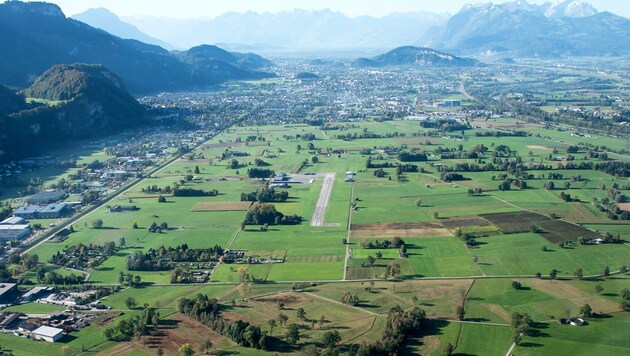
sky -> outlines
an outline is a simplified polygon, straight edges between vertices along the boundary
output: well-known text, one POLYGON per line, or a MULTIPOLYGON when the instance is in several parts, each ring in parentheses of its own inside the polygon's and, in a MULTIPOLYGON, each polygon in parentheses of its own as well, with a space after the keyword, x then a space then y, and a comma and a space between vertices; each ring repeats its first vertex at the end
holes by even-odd
MULTIPOLYGON (((491 0, 372 0, 47 0, 60 6, 64 12, 68 16, 80 13, 90 8, 104 7, 120 16, 160 16, 183 19, 206 17, 214 17, 230 11, 241 12, 251 11, 260 12, 276 12, 298 8, 310 10, 318 10, 328 8, 345 14, 352 17, 364 15, 379 17, 396 12, 422 11, 453 14, 457 12, 467 3, 487 2, 491 0)), ((592 5, 600 11, 608 11, 630 18, 630 1, 624 0, 588 0, 592 5)), ((530 3, 540 4, 549 0, 529 0, 530 3)), ((496 0, 495 3, 508 2, 503 0, 496 0)))

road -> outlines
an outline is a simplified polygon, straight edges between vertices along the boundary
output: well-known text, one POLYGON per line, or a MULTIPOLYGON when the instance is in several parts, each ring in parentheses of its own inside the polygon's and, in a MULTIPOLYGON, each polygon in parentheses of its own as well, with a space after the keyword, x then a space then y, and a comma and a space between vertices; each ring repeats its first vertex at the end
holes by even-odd
POLYGON ((311 220, 310 226, 324 226, 324 222, 327 209, 334 182, 335 177, 335 173, 327 173, 324 180, 318 200, 311 220))

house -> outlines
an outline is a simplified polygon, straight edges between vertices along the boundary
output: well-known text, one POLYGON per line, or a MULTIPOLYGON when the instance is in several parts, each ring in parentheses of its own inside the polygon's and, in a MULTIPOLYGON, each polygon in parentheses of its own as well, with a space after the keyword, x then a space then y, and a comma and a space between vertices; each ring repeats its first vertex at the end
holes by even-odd
POLYGON ((0 285, 0 304, 9 304, 11 303, 17 298, 18 294, 17 284, 13 283, 3 283, 1 284, 0 285))
POLYGON ((19 318, 20 314, 19 312, 3 312, 1 313, 0 314, 0 328, 3 329, 7 328, 12 324, 19 318))
POLYGON ((38 205, 49 204, 57 202, 66 198, 66 193, 57 191, 44 191, 46 192, 41 192, 34 195, 26 199, 26 203, 33 205, 38 205))
POLYGON ((59 340, 63 337, 63 329, 55 328, 47 326, 41 326, 30 333, 34 338, 43 340, 49 342, 55 342, 59 340))
POLYGON ((0 241, 5 241, 20 240, 27 237, 31 235, 32 231, 30 225, 0 225, 0 241))

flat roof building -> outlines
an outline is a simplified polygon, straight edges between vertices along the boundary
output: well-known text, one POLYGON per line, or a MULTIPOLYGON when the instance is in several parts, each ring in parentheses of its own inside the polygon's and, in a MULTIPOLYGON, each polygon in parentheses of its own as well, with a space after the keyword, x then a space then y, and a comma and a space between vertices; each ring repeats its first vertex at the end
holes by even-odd
POLYGON ((64 203, 60 204, 50 204, 46 206, 40 206, 32 205, 21 207, 14 211, 13 214, 16 217, 20 217, 26 219, 55 219, 60 218, 64 216, 70 211, 69 204, 64 203))
POLYGON ((31 235, 32 231, 30 225, 0 225, 0 241, 20 240, 27 237, 31 235))
POLYGON ((57 191, 44 191, 46 192, 41 192, 34 195, 26 199, 26 202, 29 204, 37 205, 54 203, 64 199, 66 197, 66 193, 57 191))
POLYGON ((49 342, 55 342, 59 340, 63 337, 63 329, 56 328, 47 326, 41 326, 32 332, 32 337, 40 339, 49 342))
POLYGON ((13 283, 1 283, 0 286, 0 304, 9 304, 13 302, 16 298, 18 294, 17 284, 13 283))

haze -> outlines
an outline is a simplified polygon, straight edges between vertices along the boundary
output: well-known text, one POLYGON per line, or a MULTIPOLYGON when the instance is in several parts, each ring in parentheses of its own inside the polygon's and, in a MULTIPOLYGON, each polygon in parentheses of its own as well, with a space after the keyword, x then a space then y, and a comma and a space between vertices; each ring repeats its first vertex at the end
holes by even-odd
MULTIPOLYGON (((354 17, 364 15, 378 17, 397 12, 423 11, 454 14, 466 4, 478 2, 466 0, 445 0, 440 2, 417 0, 342 0, 236 0, 228 1, 185 0, 177 1, 155 0, 85 0, 81 1, 71 0, 56 0, 51 2, 59 5, 67 15, 77 14, 91 8, 104 7, 120 16, 160 16, 183 19, 187 18, 214 17, 229 11, 240 12, 252 11, 257 12, 277 12, 296 8, 312 10, 319 10, 327 8, 354 17)), ((630 3, 625 1, 601 0, 593 0, 589 2, 600 11, 607 11, 623 16, 630 17, 630 3)), ((546 0, 534 0, 529 3, 543 4, 546 0)), ((507 1, 495 1, 495 3, 503 3, 507 1)))

